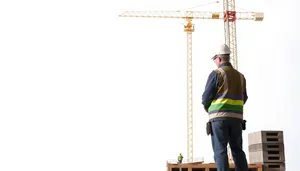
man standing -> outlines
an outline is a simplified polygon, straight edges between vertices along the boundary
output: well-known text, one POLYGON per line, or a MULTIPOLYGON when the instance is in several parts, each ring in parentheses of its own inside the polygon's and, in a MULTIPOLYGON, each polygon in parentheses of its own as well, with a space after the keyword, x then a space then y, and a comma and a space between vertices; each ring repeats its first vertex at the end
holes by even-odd
POLYGON ((246 80, 243 74, 233 68, 230 62, 230 48, 223 43, 219 48, 217 53, 212 58, 217 67, 217 69, 211 72, 207 80, 205 90, 202 96, 202 103, 206 112, 208 113, 212 131, 211 138, 214 155, 214 159, 216 163, 218 171, 229 171, 229 165, 227 151, 227 146, 229 142, 236 170, 237 171, 248 171, 248 165, 246 157, 242 148, 243 138, 242 140, 243 120, 243 106, 246 102, 248 98, 246 90, 246 80))
POLYGON ((178 163, 180 163, 181 165, 183 158, 183 157, 181 153, 180 153, 178 157, 178 163))

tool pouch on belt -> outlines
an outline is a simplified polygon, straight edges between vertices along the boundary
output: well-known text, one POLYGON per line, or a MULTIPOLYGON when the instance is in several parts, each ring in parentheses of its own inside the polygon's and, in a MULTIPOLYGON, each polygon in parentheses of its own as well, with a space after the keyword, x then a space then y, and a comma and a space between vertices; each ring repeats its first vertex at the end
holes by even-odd
POLYGON ((211 135, 210 134, 212 135, 212 126, 210 120, 208 123, 207 121, 206 127, 206 131, 207 135, 211 135))
POLYGON ((243 120, 242 125, 242 130, 246 130, 246 120, 243 120))

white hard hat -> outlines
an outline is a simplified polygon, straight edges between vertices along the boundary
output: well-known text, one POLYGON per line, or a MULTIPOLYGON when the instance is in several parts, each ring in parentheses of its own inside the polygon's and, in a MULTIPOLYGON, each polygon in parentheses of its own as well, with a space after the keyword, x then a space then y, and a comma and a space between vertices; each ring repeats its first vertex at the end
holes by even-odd
POLYGON ((229 46, 228 46, 225 44, 221 44, 218 48, 214 56, 212 57, 214 58, 218 55, 230 54, 231 52, 229 46))

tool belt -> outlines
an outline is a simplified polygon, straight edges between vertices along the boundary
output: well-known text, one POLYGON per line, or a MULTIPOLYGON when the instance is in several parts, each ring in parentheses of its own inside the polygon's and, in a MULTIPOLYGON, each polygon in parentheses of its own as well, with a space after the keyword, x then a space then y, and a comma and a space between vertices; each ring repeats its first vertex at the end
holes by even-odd
POLYGON ((210 134, 212 135, 212 125, 210 121, 206 123, 206 131, 207 135, 211 135, 210 134))
MULTIPOLYGON (((206 123, 206 131, 207 135, 213 135, 212 126, 212 125, 211 121, 210 121, 206 123)), ((246 130, 246 122, 248 121, 244 120, 243 120, 241 124, 242 124, 242 130, 246 130)))
POLYGON ((246 130, 246 122, 248 121, 244 120, 243 119, 242 126, 242 130, 246 130))

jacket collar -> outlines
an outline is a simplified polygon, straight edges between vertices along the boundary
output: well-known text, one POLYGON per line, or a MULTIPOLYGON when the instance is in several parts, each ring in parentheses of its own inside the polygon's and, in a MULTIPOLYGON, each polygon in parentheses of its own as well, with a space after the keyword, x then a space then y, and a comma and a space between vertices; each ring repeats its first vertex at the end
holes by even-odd
POLYGON ((226 63, 222 63, 219 67, 219 68, 224 66, 228 66, 232 67, 232 64, 229 62, 224 62, 226 63))

